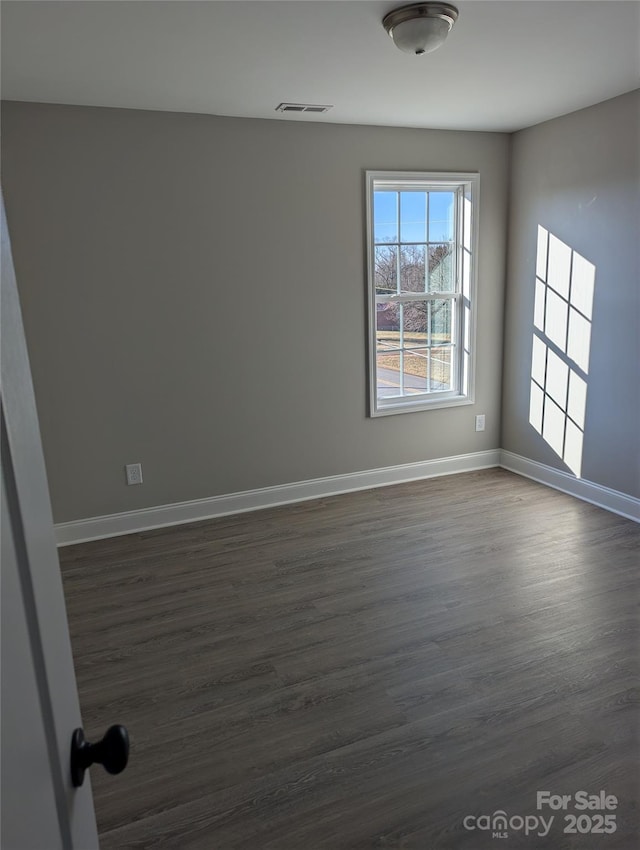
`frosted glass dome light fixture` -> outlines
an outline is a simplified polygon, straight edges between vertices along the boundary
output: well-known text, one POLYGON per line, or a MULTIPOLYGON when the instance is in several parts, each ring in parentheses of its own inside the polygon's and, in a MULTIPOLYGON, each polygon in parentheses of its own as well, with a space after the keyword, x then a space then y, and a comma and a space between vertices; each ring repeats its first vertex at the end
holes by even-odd
POLYGON ((389 12, 383 19, 382 24, 398 48, 404 52, 416 55, 423 55, 433 51, 442 45, 458 17, 458 12, 457 8, 447 3, 425 2, 400 7, 389 12))

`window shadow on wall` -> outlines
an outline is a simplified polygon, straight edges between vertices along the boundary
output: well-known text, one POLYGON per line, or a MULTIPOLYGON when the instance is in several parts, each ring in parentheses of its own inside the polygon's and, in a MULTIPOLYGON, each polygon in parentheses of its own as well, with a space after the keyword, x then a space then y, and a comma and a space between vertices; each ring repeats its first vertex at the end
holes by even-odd
POLYGON ((581 474, 589 364, 593 300, 595 281, 595 266, 543 227, 538 226, 529 422, 545 441, 578 478, 581 474))

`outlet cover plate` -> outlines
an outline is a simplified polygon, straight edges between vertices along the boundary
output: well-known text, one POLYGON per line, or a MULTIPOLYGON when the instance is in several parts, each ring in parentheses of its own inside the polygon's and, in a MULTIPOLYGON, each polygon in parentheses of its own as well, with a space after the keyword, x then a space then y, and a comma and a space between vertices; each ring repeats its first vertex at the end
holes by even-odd
POLYGON ((125 466, 127 485, 135 485, 143 483, 142 468, 141 463, 136 463, 132 464, 128 464, 125 466))

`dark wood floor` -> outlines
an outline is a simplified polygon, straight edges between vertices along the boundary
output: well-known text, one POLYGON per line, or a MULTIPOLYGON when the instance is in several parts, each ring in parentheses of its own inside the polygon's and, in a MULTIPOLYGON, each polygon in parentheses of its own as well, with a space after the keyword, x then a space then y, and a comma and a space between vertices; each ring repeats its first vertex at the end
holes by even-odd
POLYGON ((60 551, 85 729, 96 738, 113 722, 125 723, 132 737, 131 765, 117 778, 91 769, 102 849, 167 848, 174 850, 332 850, 366 848, 593 848, 632 850, 638 837, 638 595, 640 526, 499 469, 379 489, 66 548, 60 551), (619 799, 614 834, 565 834, 565 815, 582 811, 536 811, 536 791, 570 794, 603 790, 619 799), (508 839, 493 839, 491 831, 465 830, 462 819, 498 811, 513 815, 556 815, 546 839, 511 828, 508 839))

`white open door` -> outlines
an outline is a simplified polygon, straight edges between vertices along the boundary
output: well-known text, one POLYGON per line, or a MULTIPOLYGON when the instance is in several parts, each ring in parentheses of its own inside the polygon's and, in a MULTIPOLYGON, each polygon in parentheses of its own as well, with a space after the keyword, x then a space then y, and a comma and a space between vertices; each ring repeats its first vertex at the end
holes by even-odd
POLYGON ((1 703, 1 850, 94 850, 99 845, 88 773, 80 787, 74 787, 71 780, 70 754, 73 731, 82 726, 42 448, 4 209, 2 202, 1 329, 1 399, 2 481, 1 662, 2 680, 1 703))

